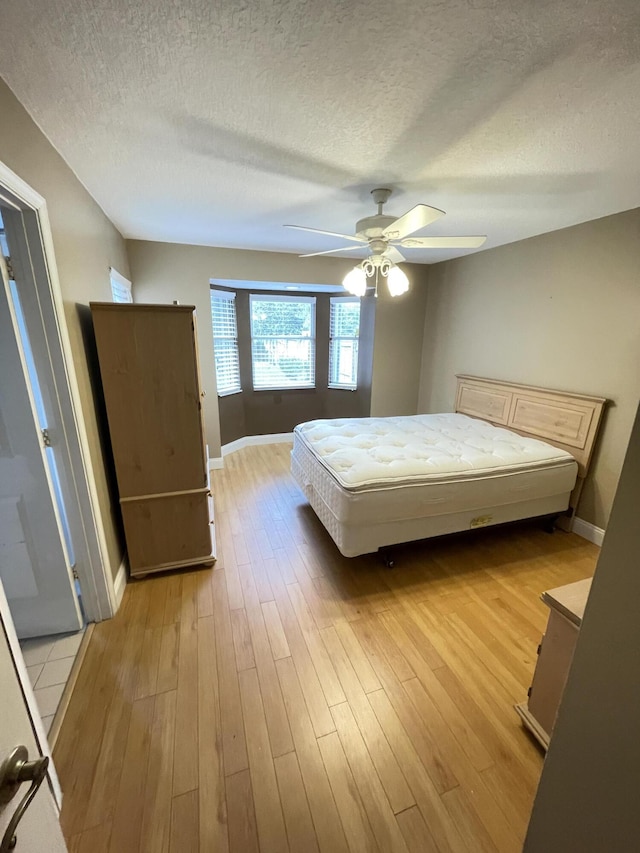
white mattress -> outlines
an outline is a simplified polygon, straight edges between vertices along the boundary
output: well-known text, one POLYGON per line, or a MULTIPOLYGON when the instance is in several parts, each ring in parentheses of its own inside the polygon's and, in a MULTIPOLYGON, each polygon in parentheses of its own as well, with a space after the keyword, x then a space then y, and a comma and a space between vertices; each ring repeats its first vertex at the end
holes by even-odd
MULTIPOLYGON (((516 504, 554 508, 565 509, 576 479, 578 465, 570 454, 547 444, 460 414, 442 414, 405 417, 321 420, 301 424, 295 428, 292 455, 292 472, 339 548, 345 537, 345 528, 362 526, 370 530, 376 526, 446 515, 461 515, 468 520, 476 511, 516 504)), ((455 529, 478 525, 474 519, 455 529)), ((370 551, 385 543, 379 542, 370 551)))
POLYGON ((460 414, 438 414, 401 417, 317 420, 297 425, 293 435, 301 440, 344 488, 352 491, 375 487, 478 477, 494 472, 500 473, 575 462, 571 454, 539 440, 527 438, 477 419, 460 414))

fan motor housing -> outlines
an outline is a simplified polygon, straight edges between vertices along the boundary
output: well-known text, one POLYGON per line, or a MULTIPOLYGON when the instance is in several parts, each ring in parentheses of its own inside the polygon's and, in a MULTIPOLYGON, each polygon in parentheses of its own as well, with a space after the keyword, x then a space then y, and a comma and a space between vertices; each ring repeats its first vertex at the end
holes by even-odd
POLYGON ((383 230, 396 221, 397 217, 381 214, 377 214, 372 216, 361 219, 356 224, 356 235, 370 240, 382 236, 383 230))

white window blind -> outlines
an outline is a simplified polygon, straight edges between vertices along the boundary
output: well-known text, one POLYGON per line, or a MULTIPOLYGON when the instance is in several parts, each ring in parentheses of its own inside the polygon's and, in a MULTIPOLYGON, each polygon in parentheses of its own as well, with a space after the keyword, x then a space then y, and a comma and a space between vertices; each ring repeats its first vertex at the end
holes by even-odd
POLYGON ((297 296, 283 296, 250 294, 250 312, 252 347, 253 386, 255 390, 299 388, 315 388, 315 297, 297 296))
POLYGON ((211 305, 217 389, 218 396, 223 396, 241 391, 237 331, 237 325, 235 299, 235 293, 211 289, 211 305))
POLYGON ((113 301, 117 303, 133 303, 132 292, 132 283, 114 269, 110 267, 110 281, 113 301))
POLYGON ((330 335, 329 358, 329 387, 333 388, 353 390, 357 389, 358 352, 360 317, 360 299, 353 297, 335 297, 330 299, 330 335))

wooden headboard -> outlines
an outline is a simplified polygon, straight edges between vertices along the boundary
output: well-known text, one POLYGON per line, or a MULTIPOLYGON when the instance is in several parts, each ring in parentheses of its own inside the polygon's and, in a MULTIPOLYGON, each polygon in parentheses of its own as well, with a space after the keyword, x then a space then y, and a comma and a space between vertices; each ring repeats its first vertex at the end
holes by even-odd
POLYGON ((457 375, 456 412, 479 418, 526 436, 543 440, 572 454, 578 463, 580 480, 584 480, 588 470, 606 401, 605 398, 565 392, 465 375, 457 375))

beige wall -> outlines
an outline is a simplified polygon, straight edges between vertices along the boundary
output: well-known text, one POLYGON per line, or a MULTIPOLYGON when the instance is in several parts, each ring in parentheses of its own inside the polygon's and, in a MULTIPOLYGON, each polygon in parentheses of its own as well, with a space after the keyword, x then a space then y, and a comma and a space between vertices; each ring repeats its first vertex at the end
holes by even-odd
POLYGON ((113 266, 126 276, 129 271, 125 245, 121 236, 28 115, 4 83, 0 79, 0 160, 46 199, 52 229, 55 252, 72 350, 80 391, 83 416, 86 424, 101 513, 103 518, 111 570, 115 574, 121 561, 121 546, 116 532, 98 432, 92 392, 77 305, 86 305, 91 300, 110 300, 109 267, 113 266))
MULTIPOLYGON (((204 409, 210 456, 220 456, 220 436, 210 313, 209 291, 211 278, 318 284, 339 284, 355 261, 324 257, 303 259, 291 254, 271 253, 138 241, 127 241, 136 302, 171 302, 177 299, 183 304, 195 304, 197 311, 201 370, 203 387, 206 392, 204 409)), ((410 293, 396 300, 381 298, 377 304, 372 395, 372 414, 415 413, 422 342, 424 302, 426 295, 423 267, 407 267, 407 272, 414 285, 410 293)))
POLYGON ((427 268, 414 265, 411 269, 407 264, 405 268, 411 281, 409 293, 393 298, 389 296, 384 285, 379 290, 376 318, 372 382, 371 411, 372 416, 408 415, 417 413, 420 372, 420 356, 423 340, 425 308, 427 297, 427 268))
POLYGON ((524 849, 525 853, 590 853, 634 851, 639 849, 640 817, 638 794, 640 783, 640 740, 637 729, 640 712, 640 621, 637 616, 640 593, 638 507, 640 503, 640 411, 628 451, 586 609, 571 667, 536 797, 524 849))
POLYGON ((454 401, 455 373, 466 373, 604 396, 611 400, 594 463, 579 506, 578 516, 603 528, 607 523, 640 393, 640 210, 634 210, 430 267, 419 402, 419 411, 450 411, 454 401))

